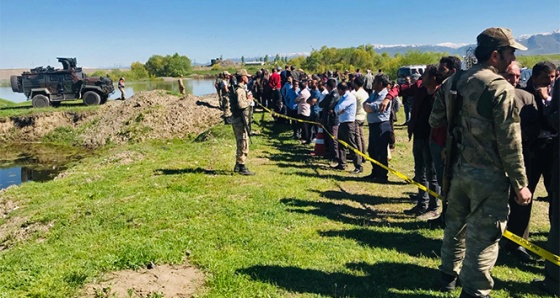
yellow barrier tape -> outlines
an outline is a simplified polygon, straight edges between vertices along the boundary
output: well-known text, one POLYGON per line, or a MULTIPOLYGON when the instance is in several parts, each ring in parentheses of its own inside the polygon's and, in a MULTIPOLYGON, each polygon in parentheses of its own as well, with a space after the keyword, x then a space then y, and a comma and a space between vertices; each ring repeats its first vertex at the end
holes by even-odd
MULTIPOLYGON (((318 122, 299 119, 290 117, 273 111, 265 107, 255 100, 258 105, 266 111, 277 117, 280 117, 285 119, 313 124, 322 127, 324 132, 330 136, 334 140, 361 156, 365 159, 379 166, 410 184, 417 186, 420 189, 441 200, 444 198, 439 194, 431 190, 403 174, 393 169, 388 167, 348 144, 329 133, 327 129, 322 124, 318 122)), ((514 234, 507 230, 502 234, 506 238, 533 252, 534 253, 560 267, 560 257, 514 234)))
POLYGON ((506 230, 503 235, 505 238, 509 239, 514 242, 540 256, 556 265, 560 266, 560 257, 530 242, 525 239, 510 232, 510 231, 506 230))

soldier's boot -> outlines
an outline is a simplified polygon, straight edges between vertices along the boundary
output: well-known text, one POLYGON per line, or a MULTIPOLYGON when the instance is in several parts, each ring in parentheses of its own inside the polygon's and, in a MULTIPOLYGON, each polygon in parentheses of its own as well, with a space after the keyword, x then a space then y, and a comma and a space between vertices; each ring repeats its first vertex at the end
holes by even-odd
POLYGON ((236 163, 234 167, 234 173, 238 173, 240 171, 240 167, 239 163, 236 163))
POLYGON ((456 289, 457 283, 457 277, 453 275, 450 275, 440 271, 440 291, 445 292, 450 292, 456 289))
POLYGON ((250 172, 246 166, 240 164, 239 167, 239 174, 249 176, 255 175, 255 173, 254 172, 250 172))
POLYGON ((224 124, 225 124, 227 125, 232 123, 232 117, 230 116, 224 116, 224 124))
POLYGON ((462 290, 460 295, 459 298, 477 298, 481 297, 484 298, 488 298, 492 297, 490 295, 480 296, 476 296, 469 294, 463 290, 462 290))

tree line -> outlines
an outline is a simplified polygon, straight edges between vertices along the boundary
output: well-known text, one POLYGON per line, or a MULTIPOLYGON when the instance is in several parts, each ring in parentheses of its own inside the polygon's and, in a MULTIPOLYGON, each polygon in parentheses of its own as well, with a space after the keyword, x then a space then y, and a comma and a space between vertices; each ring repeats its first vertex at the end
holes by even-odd
MULTIPOLYGON (((177 77, 181 75, 187 75, 192 69, 191 61, 187 56, 183 56, 176 53, 175 54, 163 56, 161 55, 152 55, 144 64, 138 61, 131 64, 130 70, 125 70, 115 69, 108 73, 112 80, 117 80, 121 77, 125 77, 130 81, 142 80, 161 77, 177 77)), ((106 71, 102 70, 97 70, 89 76, 106 76, 106 71)))

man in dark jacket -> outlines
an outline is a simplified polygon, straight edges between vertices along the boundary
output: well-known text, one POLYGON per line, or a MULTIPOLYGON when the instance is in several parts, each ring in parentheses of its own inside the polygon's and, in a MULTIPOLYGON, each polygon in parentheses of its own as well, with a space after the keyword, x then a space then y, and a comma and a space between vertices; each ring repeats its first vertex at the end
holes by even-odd
POLYGON ((334 111, 334 107, 338 104, 339 96, 336 89, 337 84, 335 79, 329 79, 326 84, 326 88, 329 93, 325 97, 319 104, 319 106, 322 110, 321 118, 321 122, 329 133, 329 137, 325 137, 326 158, 337 162, 339 161, 338 146, 338 142, 330 136, 337 136, 339 123, 337 114, 334 111))
POLYGON ((552 185, 555 184, 550 177, 551 173, 553 146, 554 141, 558 138, 558 131, 549 125, 545 117, 550 105, 550 89, 555 77, 556 67, 552 62, 538 62, 533 68, 532 75, 528 81, 525 90, 534 95, 538 110, 540 126, 540 131, 537 138, 531 147, 532 156, 529 161, 528 170, 529 188, 533 194, 542 174, 544 180, 544 184, 548 194, 552 194, 552 185))
MULTIPOLYGON (((439 194, 440 188, 437 181, 436 172, 430 150, 429 141, 431 128, 429 124, 429 119, 433 104, 436 88, 441 82, 437 73, 437 65, 428 65, 424 72, 421 82, 422 86, 418 88, 414 95, 415 101, 412 111, 411 119, 408 124, 408 132, 409 140, 413 137, 413 150, 415 174, 415 180, 435 192, 439 194)), ((403 211, 406 214, 411 215, 422 216, 422 220, 429 220, 439 217, 439 200, 433 196, 429 196, 426 191, 420 190, 417 196, 418 202, 412 209, 403 211)))

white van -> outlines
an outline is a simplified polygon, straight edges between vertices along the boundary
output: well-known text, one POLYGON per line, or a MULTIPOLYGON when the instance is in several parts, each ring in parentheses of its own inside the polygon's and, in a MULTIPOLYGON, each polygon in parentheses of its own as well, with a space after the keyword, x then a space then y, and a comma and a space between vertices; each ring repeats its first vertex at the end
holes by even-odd
POLYGON ((426 69, 426 65, 410 65, 406 66, 403 66, 398 69, 397 74, 397 82, 398 84, 402 84, 406 82, 406 77, 409 76, 416 74, 422 75, 423 74, 425 69, 426 69))

